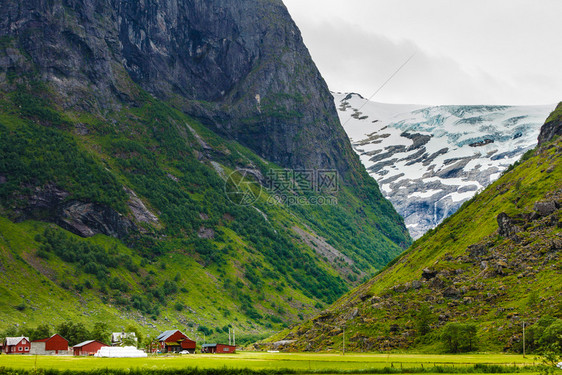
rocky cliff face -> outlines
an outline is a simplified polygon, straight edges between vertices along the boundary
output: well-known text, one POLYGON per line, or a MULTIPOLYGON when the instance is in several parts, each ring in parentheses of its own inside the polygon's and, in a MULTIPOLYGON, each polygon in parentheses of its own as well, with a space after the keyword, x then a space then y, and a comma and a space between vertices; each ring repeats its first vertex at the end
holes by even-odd
POLYGON ((0 62, 0 82, 6 82, 6 73, 36 72, 56 87, 61 96, 61 102, 67 109, 78 106, 89 110, 102 111, 118 107, 121 101, 133 101, 135 87, 130 84, 129 76, 146 90, 159 98, 172 101, 189 114, 197 117, 224 135, 234 138, 264 157, 285 167, 336 169, 344 176, 356 173, 360 166, 347 141, 343 130, 339 125, 336 112, 326 85, 311 59, 298 30, 281 1, 249 0, 173 0, 162 2, 111 0, 53 0, 32 0, 24 2, 10 0, 3 3, 0 13, 0 35, 9 52, 0 62))
MULTIPOLYGON (((55 280, 63 280, 43 264, 63 260, 80 275, 89 272, 95 298, 101 298, 103 280, 122 280, 128 287, 113 283, 121 292, 108 300, 116 316, 123 316, 126 309, 145 323, 149 316, 168 326, 159 309, 169 311, 182 327, 188 323, 178 311, 193 305, 189 319, 212 328, 237 318, 248 333, 275 328, 318 309, 318 303, 331 302, 368 273, 379 270, 411 242, 402 220, 360 164, 338 121, 331 96, 303 44, 299 33, 281 1, 168 0, 155 2, 115 0, 5 0, 0 8, 0 186, 0 222, 3 228, 27 228, 25 246, 14 250, 25 252, 34 268, 55 280), (53 241, 51 248, 81 255, 89 240, 65 235, 56 225, 85 238, 99 233, 122 239, 95 238, 113 245, 95 251, 131 256, 124 268, 99 270, 62 253, 34 253, 43 242, 53 241), (319 191, 320 178, 285 181, 281 167, 338 170, 341 178, 326 189, 319 191), (168 268, 168 272, 155 272, 155 283, 138 284, 151 267, 141 257, 168 268), (176 293, 161 292, 163 287, 177 284, 176 293), (203 315, 194 313, 196 305, 209 308, 203 315), (53 223, 10 223, 30 219, 53 223), (280 181, 280 192, 267 186, 280 181), (273 169, 280 177, 267 179, 273 169), (285 203, 282 196, 299 199, 285 203), (179 280, 172 275, 192 275, 179 280), (220 301, 211 301, 220 292, 220 301)), ((0 327, 14 321, 11 307, 0 310, 0 327)), ((9 238, 0 238, 0 258, 11 252, 9 238)), ((12 264, 6 277, 16 279, 26 266, 12 264)), ((20 294, 11 283, 9 293, 26 296, 29 285, 18 285, 20 294)))
POLYGON ((539 144, 547 143, 547 142, 551 141, 554 137, 562 135, 562 103, 560 103, 551 115, 550 115, 545 124, 541 129, 538 139, 539 144))

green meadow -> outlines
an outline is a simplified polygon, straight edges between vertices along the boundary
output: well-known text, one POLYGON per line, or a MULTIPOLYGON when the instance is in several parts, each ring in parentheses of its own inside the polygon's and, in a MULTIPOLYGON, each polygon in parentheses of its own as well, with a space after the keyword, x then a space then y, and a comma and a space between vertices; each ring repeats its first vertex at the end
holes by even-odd
POLYGON ((489 373, 495 372, 510 373, 538 373, 538 369, 533 368, 535 360, 533 356, 489 354, 452 355, 401 354, 366 354, 350 353, 345 355, 332 353, 278 353, 251 352, 228 355, 198 354, 193 355, 159 356, 144 358, 111 358, 36 356, 0 356, 0 374, 3 369, 23 370, 27 373, 33 373, 37 370, 53 370, 79 372, 109 369, 113 370, 134 370, 152 372, 193 368, 204 370, 214 370, 218 373, 240 370, 264 371, 274 373, 348 373, 422 373, 431 373, 433 369, 440 373, 472 373, 476 372, 489 373))

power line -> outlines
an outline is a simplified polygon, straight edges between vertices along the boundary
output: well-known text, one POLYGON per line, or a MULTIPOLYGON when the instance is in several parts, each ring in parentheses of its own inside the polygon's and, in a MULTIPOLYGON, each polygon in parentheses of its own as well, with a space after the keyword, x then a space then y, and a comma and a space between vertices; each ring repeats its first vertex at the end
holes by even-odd
MULTIPOLYGON (((406 59, 393 73, 366 101, 356 110, 360 110, 377 94, 399 73, 414 57, 417 53, 414 53, 406 59)), ((351 117, 350 117, 341 126, 345 125, 349 120, 350 122, 351 117)))

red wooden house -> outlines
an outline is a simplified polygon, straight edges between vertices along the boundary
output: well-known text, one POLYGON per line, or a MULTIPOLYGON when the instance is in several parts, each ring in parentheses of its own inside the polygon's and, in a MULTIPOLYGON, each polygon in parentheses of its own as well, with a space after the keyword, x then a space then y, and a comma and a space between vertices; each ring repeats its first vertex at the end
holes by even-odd
POLYGON ((221 344, 203 344, 202 347, 202 353, 235 353, 236 349, 236 347, 231 345, 221 344))
POLYGON ((73 352, 75 356, 84 356, 93 355, 102 347, 104 347, 109 346, 99 341, 95 340, 90 340, 83 342, 74 346, 73 348, 73 352))
POLYGON ((58 334, 56 334, 46 339, 36 340, 32 341, 31 346, 31 354, 48 355, 68 354, 69 347, 68 346, 68 341, 58 334))
POLYGON ((6 337, 3 344, 5 353, 8 354, 29 354, 31 345, 28 337, 21 337, 6 337))
POLYGON ((190 353, 194 353, 196 348, 196 342, 190 339, 184 334, 178 330, 169 330, 160 334, 156 339, 159 343, 159 349, 163 352, 167 353, 180 352, 186 350, 190 352, 190 353))

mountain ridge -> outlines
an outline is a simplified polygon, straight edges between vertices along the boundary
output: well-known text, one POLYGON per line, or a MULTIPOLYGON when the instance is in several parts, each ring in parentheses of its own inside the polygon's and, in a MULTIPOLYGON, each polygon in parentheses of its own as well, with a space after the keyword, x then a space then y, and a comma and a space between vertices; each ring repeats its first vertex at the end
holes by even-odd
POLYGON ((402 220, 361 166, 339 124, 327 87, 307 54, 295 56, 306 47, 281 1, 198 1, 155 3, 91 0, 80 2, 67 0, 18 2, 9 0, 0 10, 0 174, 1 258, 0 328, 48 321, 105 319, 115 325, 122 318, 150 333, 173 324, 193 332, 223 333, 229 323, 253 335, 262 335, 317 310, 383 266, 411 242, 402 220), (225 100, 214 102, 211 90, 192 97, 181 91, 168 93, 171 84, 197 89, 205 79, 225 86, 225 100), (229 124, 271 140, 270 151, 220 131, 218 124, 229 124), (283 59, 249 59, 236 43, 260 44, 263 37, 264 50, 295 57, 283 59), (250 88, 262 62, 271 74, 258 101, 250 88), (258 70, 220 71, 234 58, 258 70), (289 76, 315 84, 286 91, 289 76), (213 19, 226 13, 225 30, 213 30, 213 19), (332 185, 318 179, 320 170, 332 173, 332 185), (203 74, 189 86, 184 81, 199 72, 203 74), (192 52, 194 57, 178 63, 177 58, 192 52), (186 30, 173 26, 178 19, 185 21, 186 30), (157 87, 159 74, 170 80, 157 87), (298 180, 302 169, 315 172, 298 180), (136 58, 143 60, 148 66, 135 65, 136 58), (239 76, 237 83, 226 78, 239 76), (267 35, 255 31, 261 27, 267 35))
MULTIPOLYGON (((562 141, 559 136, 554 135, 561 125, 557 124, 552 136, 545 138, 538 147, 528 152, 512 167, 505 171, 501 177, 472 199, 464 203, 460 209, 436 228, 428 232, 372 279, 352 291, 312 319, 267 340, 261 345, 286 350, 340 350, 345 329, 346 349, 358 351, 382 351, 411 349, 434 352, 446 351, 440 338, 449 323, 474 324, 478 333, 472 335, 477 350, 521 352, 523 347, 521 322, 525 322, 530 331, 538 332, 540 324, 562 318, 562 307, 560 303, 562 268, 562 191, 559 183, 562 178, 562 141)), ((539 346, 538 337, 528 337, 527 348, 536 350, 539 346)))

